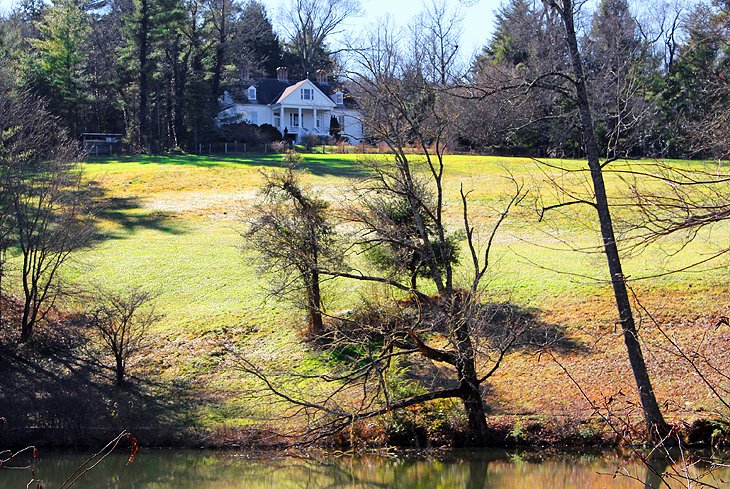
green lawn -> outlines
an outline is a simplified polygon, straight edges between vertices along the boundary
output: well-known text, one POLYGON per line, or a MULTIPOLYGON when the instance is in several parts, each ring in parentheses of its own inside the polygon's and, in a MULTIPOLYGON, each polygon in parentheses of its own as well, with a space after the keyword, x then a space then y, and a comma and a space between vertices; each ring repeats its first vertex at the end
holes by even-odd
MULTIPOLYGON (((239 251, 244 222, 262 179, 261 172, 278 167, 278 155, 236 158, 216 158, 204 156, 142 157, 93 161, 85 164, 86 177, 98 183, 112 200, 104 215, 109 238, 79 258, 84 266, 76 270, 75 279, 105 283, 110 275, 117 284, 147 284, 163 289, 163 301, 184 324, 192 326, 214 313, 217 318, 259 307, 249 299, 259 298, 263 277, 239 251)), ((586 174, 561 176, 559 172, 528 159, 469 156, 449 156, 446 161, 446 211, 454 229, 461 227, 460 185, 470 192, 472 221, 485 237, 503 204, 513 190, 515 179, 530 190, 520 206, 513 211, 498 236, 489 288, 500 294, 540 306, 543 298, 603 286, 592 279, 606 279, 603 256, 595 252, 599 241, 592 208, 575 206, 548 213, 542 223, 537 220, 538 197, 547 204, 555 202, 549 178, 566 183, 572 193, 584 189, 586 174), (571 251, 590 248, 591 254, 571 251)), ((728 244, 726 224, 702 235, 678 256, 671 256, 683 240, 679 235, 626 260, 626 273, 635 278, 683 267, 728 244)), ((365 177, 360 155, 305 155, 306 183, 338 207, 346 202, 353 179, 365 177)), ((644 282, 653 285, 683 285, 698 278, 696 273, 672 275, 644 282)), ((620 181, 609 176, 609 187, 618 193, 620 181)), ((722 283, 722 275, 710 274, 701 278, 722 283)), ((571 167, 579 168, 582 162, 565 162, 571 167)))
MULTIPOLYGON (((279 166, 279 155, 238 157, 179 156, 94 159, 84 164, 85 177, 99 187, 110 202, 102 213, 103 238, 93 248, 77 254, 64 272, 70 281, 86 288, 142 285, 160 292, 157 309, 166 316, 155 328, 157 351, 151 354, 157 378, 172 382, 183 378, 226 394, 202 407, 196 415, 203 425, 244 425, 257 410, 235 395, 239 377, 221 366, 222 352, 229 345, 247 346, 253 358, 269 364, 317 361, 302 348, 295 333, 298 316, 289 306, 265 300, 266 273, 256 266, 254 257, 241 251, 241 234, 262 180, 261 171, 271 171, 279 166)), ((584 189, 586 174, 564 173, 529 159, 474 156, 449 156, 446 160, 446 213, 454 228, 460 226, 459 186, 470 192, 472 223, 486 235, 517 180, 530 192, 510 216, 498 236, 486 288, 498 300, 511 300, 547 311, 565 323, 584 327, 585 315, 562 314, 568 309, 580 310, 587 301, 595 300, 610 304, 605 261, 594 249, 599 242, 591 208, 567 207, 550 214, 540 223, 536 210, 540 202, 555 203, 551 180, 579 193, 584 189), (571 249, 591 249, 591 254, 571 249)), ((724 224, 702 234, 681 253, 673 256, 681 243, 681 236, 674 237, 626 260, 625 271, 633 279, 692 264, 717 248, 729 246, 730 226, 724 224)), ((307 185, 337 207, 346 204, 354 179, 364 178, 362 155, 304 155, 307 185)), ((726 259, 715 271, 674 274, 636 282, 636 287, 651 295, 682 293, 690 288, 727 292, 729 274, 726 259)), ((328 287, 332 310, 350 307, 364 288, 342 281, 328 287)), ((611 326, 614 320, 609 306, 590 318, 611 326)), ((609 187, 616 196, 625 191, 619 178, 609 175, 609 187)), ((554 162, 575 169, 584 166, 580 161, 554 162)), ((518 373, 504 378, 503 382, 520 382, 518 373)), ((468 278, 468 267, 462 266, 462 278, 468 278)), ((681 162, 686 166, 702 165, 696 162, 681 162)))

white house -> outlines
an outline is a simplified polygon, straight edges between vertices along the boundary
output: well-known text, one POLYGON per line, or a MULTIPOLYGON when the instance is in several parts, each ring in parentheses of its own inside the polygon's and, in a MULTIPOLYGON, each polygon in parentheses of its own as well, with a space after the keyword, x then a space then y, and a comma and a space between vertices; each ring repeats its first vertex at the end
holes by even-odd
POLYGON ((257 125, 270 124, 299 143, 305 135, 312 134, 325 137, 330 136, 330 127, 338 122, 340 135, 351 143, 358 144, 363 138, 363 131, 360 114, 353 99, 341 89, 328 83, 324 72, 317 72, 317 82, 307 79, 299 81, 289 81, 287 68, 279 67, 277 71, 277 80, 267 79, 244 80, 241 90, 226 91, 221 101, 221 110, 218 116, 218 121, 231 123, 245 121, 257 125))

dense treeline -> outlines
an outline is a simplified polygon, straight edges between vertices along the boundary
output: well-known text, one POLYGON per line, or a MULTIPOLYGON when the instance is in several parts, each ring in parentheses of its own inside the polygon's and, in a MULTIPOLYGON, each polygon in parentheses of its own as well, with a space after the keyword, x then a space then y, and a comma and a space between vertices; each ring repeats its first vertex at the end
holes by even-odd
MULTIPOLYGON (((216 138, 214 120, 218 110, 218 99, 227 85, 234 84, 243 76, 273 77, 277 66, 288 65, 293 76, 301 76, 297 38, 288 43, 278 38, 263 4, 254 0, 243 3, 229 0, 55 0, 48 4, 41 1, 29 0, 20 3, 12 13, 0 21, 0 56, 3 73, 19 91, 26 91, 47 99, 48 107, 74 138, 85 132, 124 133, 127 143, 142 151, 189 149, 216 138)), ((331 66, 330 54, 324 37, 320 37, 307 65, 311 72, 331 66)), ((317 10, 322 2, 318 0, 300 2, 299 8, 317 10)), ((311 43, 310 35, 305 33, 298 38, 311 43)))
MULTIPOLYGON (((24 0, 0 22, 0 70, 18 89, 42 96, 73 138, 84 132, 124 133, 128 144, 140 151, 191 150, 201 143, 221 140, 215 124, 219 98, 226 87, 235 86, 242 77, 275 77, 276 66, 288 65, 291 79, 313 76, 320 68, 334 74, 346 59, 334 49, 331 36, 341 30, 343 21, 360 10, 355 0, 298 0, 279 16, 283 37, 277 36, 269 13, 259 0, 55 0, 48 4, 39 0, 24 0)), ((728 105, 729 1, 705 0, 682 10, 656 4, 651 16, 634 13, 626 0, 602 0, 584 23, 580 42, 585 53, 585 72, 597 113, 605 114, 597 121, 597 137, 609 156, 727 157, 728 151, 728 105)), ((541 90, 555 82, 548 74, 565 72, 569 57, 558 49, 565 34, 555 16, 536 0, 508 0, 497 13, 495 32, 455 85, 468 87, 459 119, 459 147, 488 152, 550 156, 576 156, 583 153, 575 106, 557 91, 541 90), (521 84, 519 100, 512 89, 521 84)), ((444 5, 437 9, 443 19, 449 18, 444 5)))
MULTIPOLYGON (((730 46, 730 2, 719 0, 701 2, 690 8, 673 10, 659 4, 653 5, 651 14, 640 18, 632 11, 627 0, 601 0, 586 22, 579 43, 584 54, 583 68, 593 106, 598 144, 607 151, 605 157, 627 156, 640 157, 727 157, 729 127, 727 119, 729 98, 728 77, 730 46)), ((475 59, 470 84, 477 88, 478 102, 469 102, 463 134, 465 144, 509 154, 530 154, 542 156, 579 156, 583 152, 575 102, 565 95, 563 73, 569 70, 570 59, 563 47, 564 30, 555 13, 533 0, 511 0, 503 4, 497 15, 496 29, 484 51, 475 59)))

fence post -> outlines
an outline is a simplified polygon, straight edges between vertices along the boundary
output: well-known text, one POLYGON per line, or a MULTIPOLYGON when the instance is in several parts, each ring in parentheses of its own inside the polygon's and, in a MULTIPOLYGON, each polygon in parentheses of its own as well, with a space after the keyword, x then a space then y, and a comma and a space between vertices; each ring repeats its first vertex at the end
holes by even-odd
POLYGON ((247 153, 247 143, 244 143, 243 146, 243 150, 244 154, 247 153))
POLYGON ((202 154, 202 143, 199 143, 198 148, 198 154, 202 154))
POLYGON ((212 154, 212 143, 209 143, 209 149, 208 153, 211 154, 212 154))
POLYGON ((264 153, 265 155, 268 151, 267 150, 268 145, 266 142, 264 145, 264 153))
POLYGON ((224 154, 227 155, 228 153, 228 144, 226 141, 224 144, 224 154))

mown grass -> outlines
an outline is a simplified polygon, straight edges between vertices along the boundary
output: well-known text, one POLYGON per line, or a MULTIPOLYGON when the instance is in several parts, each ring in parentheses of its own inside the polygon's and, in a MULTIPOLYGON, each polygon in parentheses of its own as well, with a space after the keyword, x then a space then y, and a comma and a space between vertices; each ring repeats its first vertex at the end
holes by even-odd
MULTIPOLYGON (((231 347, 246 351, 250 359, 273 368, 302 364, 315 370, 325 368, 324 361, 304 347, 297 333, 300 316, 288 305, 265 299, 266 272, 256 265, 254 255, 241 249, 242 235, 264 173, 280 166, 280 155, 249 155, 233 157, 185 156, 93 159, 83 164, 85 177, 110 200, 101 214, 103 237, 94 247, 77 254, 65 273, 65 277, 82 288, 143 286, 159 292, 156 309, 165 317, 153 330, 155 349, 147 355, 147 374, 167 383, 183 381, 210 394, 193 415, 202 427, 242 427, 269 413, 270 408, 246 401, 244 377, 227 363, 231 347)), ((556 202, 555 182, 578 194, 586 192, 586 173, 562 172, 550 165, 561 165, 573 170, 584 167, 581 161, 550 161, 545 165, 531 159, 455 155, 446 158, 446 214, 453 228, 461 227, 460 187, 469 192, 471 219, 484 240, 516 185, 523 185, 528 194, 510 215, 497 237, 485 289, 493 300, 510 300, 542 310, 547 319, 567 326, 574 336, 597 350, 565 357, 577 378, 595 385, 596 396, 621 388, 633 392, 619 337, 610 331, 615 322, 604 257, 599 252, 600 241, 591 207, 564 207, 539 220, 540 205, 556 202)), ((672 254, 685 244, 679 235, 626 259, 625 271, 631 279, 659 275, 633 285, 660 311, 700 316, 703 308, 710 311, 701 327, 707 327, 713 314, 727 313, 728 275, 727 261, 715 262, 713 271, 661 275, 665 272, 692 264, 722 246, 728 247, 729 225, 723 224, 703 233, 678 254, 672 254), (707 299, 692 302, 698 293, 707 299)), ((557 365, 524 353, 510 358, 492 385, 490 401, 501 412, 560 413, 585 404, 557 365)), ((336 208, 347 204, 353 182, 368 175, 361 155, 304 155, 305 183, 336 208)), ((338 280, 326 286, 331 310, 349 308, 368 287, 338 280)), ((688 375, 685 367, 673 373, 674 382, 660 385, 661 392, 676 394, 688 375)), ((709 406, 702 388, 686 388, 687 402, 709 406)), ((614 175, 607 175, 610 191, 616 196, 624 193, 626 183, 614 175)), ((466 249, 460 278, 469 278, 466 249)), ((682 329, 682 339, 691 342, 695 329, 682 329)), ((698 162, 680 162, 687 166, 703 165, 698 162)))

